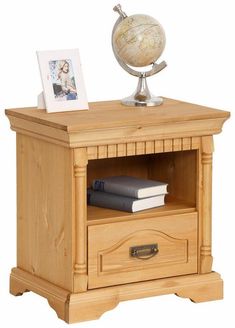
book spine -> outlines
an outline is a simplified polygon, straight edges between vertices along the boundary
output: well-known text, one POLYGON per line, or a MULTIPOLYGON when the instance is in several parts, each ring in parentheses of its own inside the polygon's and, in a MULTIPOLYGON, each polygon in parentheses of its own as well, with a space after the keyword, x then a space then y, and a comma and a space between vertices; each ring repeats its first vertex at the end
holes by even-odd
POLYGON ((121 210, 129 212, 133 212, 133 201, 132 199, 104 192, 89 190, 88 189, 87 195, 87 199, 88 205, 91 205, 101 207, 109 208, 117 210, 121 210))
POLYGON ((121 195, 129 197, 138 198, 138 190, 133 190, 135 189, 128 187, 130 186, 125 186, 123 185, 121 186, 112 182, 99 179, 97 179, 93 181, 92 186, 93 190, 97 191, 101 191, 114 194, 121 195))
POLYGON ((105 182, 106 181, 102 180, 96 179, 98 180, 93 180, 92 186, 93 190, 98 191, 106 191, 105 188, 105 182))

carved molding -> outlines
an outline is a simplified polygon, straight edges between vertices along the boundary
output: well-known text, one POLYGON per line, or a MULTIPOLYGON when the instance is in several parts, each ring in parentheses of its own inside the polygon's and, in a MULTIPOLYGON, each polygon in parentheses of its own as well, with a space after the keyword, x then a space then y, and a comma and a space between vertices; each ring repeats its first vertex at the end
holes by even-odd
POLYGON ((147 281, 102 288, 98 288, 89 290, 85 293, 71 293, 49 282, 29 273, 15 267, 11 272, 10 283, 11 288, 10 292, 14 295, 19 295, 25 291, 32 291, 46 298, 59 317, 69 323, 72 323, 96 319, 106 311, 111 310, 121 301, 160 295, 172 294, 174 293, 179 296, 189 298, 195 302, 200 302, 221 299, 223 298, 223 282, 219 274, 215 272, 203 275, 194 274, 147 281))
POLYGON ((187 150, 199 149, 201 143, 200 137, 186 137, 184 138, 165 139, 159 140, 141 141, 116 144, 105 145, 95 146, 86 147, 87 151, 88 158, 89 160, 94 159, 98 159, 116 157, 130 156, 137 155, 142 155, 146 154, 167 152, 187 150))
POLYGON ((208 164, 212 164, 212 154, 202 153, 202 164, 204 165, 208 164))
POLYGON ((204 256, 210 256, 211 254, 211 246, 201 246, 201 255, 204 256))

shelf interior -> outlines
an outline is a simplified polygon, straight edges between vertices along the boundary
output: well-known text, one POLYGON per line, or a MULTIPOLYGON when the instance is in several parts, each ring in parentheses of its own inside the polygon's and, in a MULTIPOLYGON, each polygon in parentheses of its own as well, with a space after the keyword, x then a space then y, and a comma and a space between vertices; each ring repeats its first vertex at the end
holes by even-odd
POLYGON ((87 220, 88 224, 97 224, 100 222, 122 220, 129 220, 141 218, 145 216, 155 216, 168 215, 196 211, 197 203, 197 184, 198 178, 197 151, 193 150, 183 151, 155 154, 133 156, 114 158, 91 160, 88 162, 87 177, 87 186, 91 187, 92 181, 95 179, 118 175, 127 175, 147 179, 156 180, 168 183, 168 194, 166 197, 166 203, 164 206, 134 213, 130 213, 126 212, 92 206, 88 206, 88 211, 87 220))

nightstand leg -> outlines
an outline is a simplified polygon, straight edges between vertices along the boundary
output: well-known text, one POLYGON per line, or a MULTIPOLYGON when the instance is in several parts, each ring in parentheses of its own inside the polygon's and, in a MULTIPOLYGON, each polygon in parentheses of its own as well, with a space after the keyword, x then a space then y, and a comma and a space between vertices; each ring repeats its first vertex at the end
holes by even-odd
POLYGON ((67 316, 66 311, 67 310, 66 305, 68 301, 70 293, 67 291, 50 283, 31 274, 27 272, 17 268, 13 268, 11 272, 10 279, 10 293, 15 296, 21 295, 25 292, 31 291, 36 293, 46 298, 49 304, 55 311, 60 319, 65 320, 67 316))
POLYGON ((15 277, 13 273, 10 276, 10 293, 15 296, 20 296, 24 294, 25 292, 29 292, 29 291, 25 285, 24 283, 15 277))
POLYGON ((117 306, 119 302, 134 299, 170 294, 175 294, 178 296, 191 299, 194 302, 201 302, 223 299, 223 281, 218 273, 214 272, 206 274, 195 274, 148 281, 94 289, 81 293, 72 293, 57 286, 47 281, 15 267, 11 274, 11 293, 14 295, 20 295, 26 291, 31 291, 46 298, 49 304, 56 312, 59 318, 69 323, 98 319, 101 315, 117 306))
POLYGON ((176 293, 177 296, 185 298, 189 298, 192 302, 197 303, 211 301, 219 300, 223 299, 223 281, 221 278, 216 281, 209 282, 206 284, 200 286, 200 285, 192 287, 183 288, 183 289, 176 293))

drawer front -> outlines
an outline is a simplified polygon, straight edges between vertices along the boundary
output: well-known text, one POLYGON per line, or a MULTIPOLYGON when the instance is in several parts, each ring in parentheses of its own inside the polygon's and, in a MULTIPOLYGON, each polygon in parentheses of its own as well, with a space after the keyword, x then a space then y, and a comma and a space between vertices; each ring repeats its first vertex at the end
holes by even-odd
POLYGON ((197 273, 197 213, 186 214, 153 218, 136 221, 114 223, 92 226, 88 227, 88 288, 93 288, 127 283, 193 273, 197 273))

